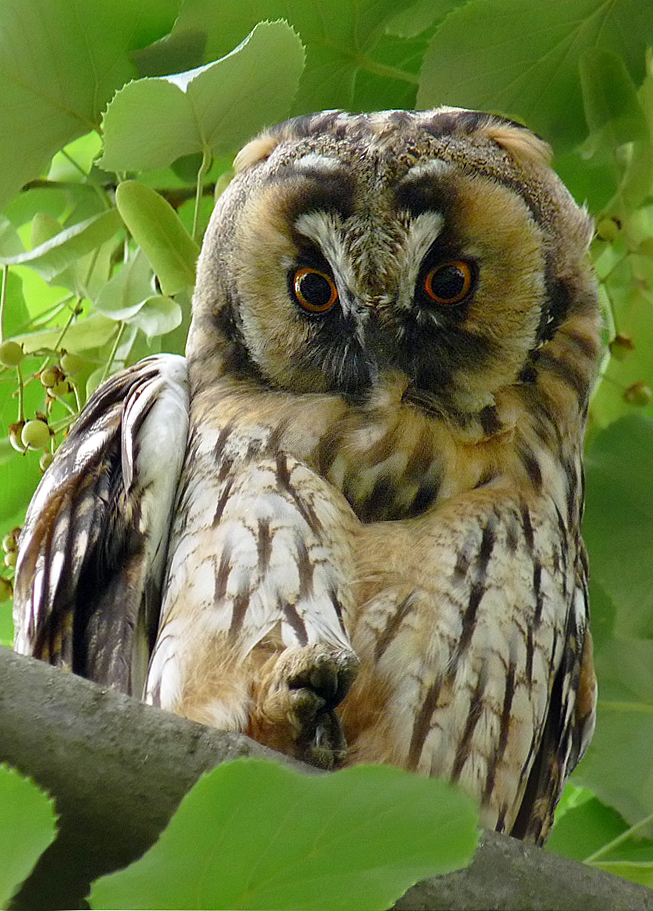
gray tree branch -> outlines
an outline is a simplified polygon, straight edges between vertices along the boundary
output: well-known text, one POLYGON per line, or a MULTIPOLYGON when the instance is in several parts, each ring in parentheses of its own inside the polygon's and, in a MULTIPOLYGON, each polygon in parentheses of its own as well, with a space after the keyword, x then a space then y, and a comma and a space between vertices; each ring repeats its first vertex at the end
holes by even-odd
MULTIPOLYGON (((91 880, 136 860, 157 838, 181 800, 203 772, 225 761, 247 756, 273 758, 312 771, 242 736, 216 731, 141 703, 0 647, 0 760, 12 764, 52 794, 61 818, 59 833, 13 901, 16 911, 83 907, 91 880)), ((396 904, 396 911, 437 911, 441 909, 531 909, 602 911, 606 908, 653 911, 653 891, 500 835, 486 831, 472 864, 466 869, 417 884, 396 904)))

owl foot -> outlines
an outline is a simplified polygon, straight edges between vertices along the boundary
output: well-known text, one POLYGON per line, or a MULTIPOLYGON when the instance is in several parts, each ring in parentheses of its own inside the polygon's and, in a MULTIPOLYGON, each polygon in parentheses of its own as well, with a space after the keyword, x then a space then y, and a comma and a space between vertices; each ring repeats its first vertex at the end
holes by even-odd
POLYGON ((320 644, 303 647, 289 648, 276 657, 268 673, 264 673, 248 733, 260 742, 318 767, 328 769, 332 768, 344 758, 346 744, 335 708, 344 699, 356 675, 357 660, 353 653, 320 644))

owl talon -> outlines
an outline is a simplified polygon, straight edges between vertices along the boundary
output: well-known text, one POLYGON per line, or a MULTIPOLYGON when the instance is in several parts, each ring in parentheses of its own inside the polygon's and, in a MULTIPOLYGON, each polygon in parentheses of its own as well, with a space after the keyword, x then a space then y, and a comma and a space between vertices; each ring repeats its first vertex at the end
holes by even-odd
POLYGON ((278 657, 265 687, 259 694, 257 710, 253 713, 248 734, 261 742, 321 768, 330 769, 344 758, 346 746, 339 719, 334 710, 346 695, 355 677, 357 662, 354 654, 321 645, 288 649, 278 657))

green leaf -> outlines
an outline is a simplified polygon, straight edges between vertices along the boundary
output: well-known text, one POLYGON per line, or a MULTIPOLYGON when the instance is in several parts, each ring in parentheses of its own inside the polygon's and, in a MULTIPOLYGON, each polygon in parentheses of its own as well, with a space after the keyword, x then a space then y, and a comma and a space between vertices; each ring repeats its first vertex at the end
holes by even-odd
POLYGON ((298 909, 309 911, 383 911, 418 880, 467 864, 477 844, 476 815, 468 799, 442 781, 420 777, 386 766, 360 766, 323 776, 306 776, 274 763, 247 760, 224 764, 200 780, 181 805, 157 844, 140 860, 127 869, 96 881, 92 891, 92 905, 97 908, 298 909))
POLYGON ((158 277, 164 294, 172 295, 185 288, 194 284, 196 260, 200 249, 188 234, 171 205, 152 189, 136 181, 127 181, 120 184, 116 192, 116 202, 119 211, 130 232, 145 254, 158 277))
POLYGON ((30 780, 25 778, 16 770, 2 764, 0 768, 0 856, 2 860, 0 867, 0 906, 5 907, 12 894, 29 873, 40 855, 54 839, 56 831, 53 801, 30 780))
POLYGON ((3 133, 0 148, 0 208, 30 179, 41 173, 54 153, 76 137, 98 128, 102 111, 116 90, 136 73, 128 53, 150 43, 165 34, 172 25, 178 8, 177 0, 110 0, 4 0, 0 5, 0 121, 3 133))
POLYGON ((602 861, 594 863, 593 866, 619 877, 653 888, 653 862, 602 861))
POLYGON ((95 249, 111 238, 123 225, 116 209, 110 209, 62 231, 30 251, 9 257, 0 257, 0 264, 15 265, 27 265, 46 280, 51 281, 77 262, 79 258, 95 249))
POLYGON ((127 321, 142 307, 145 300, 153 295, 154 290, 152 269, 144 253, 139 250, 133 258, 120 269, 106 284, 100 292, 94 304, 95 310, 116 321, 127 321))
POLYGON ((4 216, 0 215, 0 256, 11 256, 20 254, 24 251, 24 247, 16 230, 9 220, 4 216))
POLYGON ((445 103, 482 110, 493 110, 523 121, 563 149, 570 149, 586 136, 583 102, 578 68, 581 54, 594 48, 611 51, 623 59, 624 66, 636 84, 640 84, 645 74, 645 51, 653 36, 653 19, 648 2, 640 0, 526 0, 473 0, 452 12, 440 26, 425 56, 417 102, 421 109, 445 103))
POLYGON ((177 302, 167 297, 155 295, 142 302, 142 305, 129 321, 133 325, 143 330, 149 340, 157 336, 166 334, 177 328, 182 323, 182 309, 177 302))
MULTIPOLYGON (((205 38, 203 61, 210 61, 225 54, 261 20, 281 18, 287 21, 299 34, 306 49, 306 64, 291 113, 297 114, 332 108, 349 107, 352 103, 356 75, 370 65, 369 56, 384 33, 386 24, 396 14, 412 5, 413 0, 292 0, 252 0, 248 3, 232 4, 226 12, 224 0, 186 0, 170 37, 161 41, 160 60, 183 42, 187 48, 194 39, 196 48, 202 47, 201 38, 205 38)), ((384 107, 381 95, 375 107, 384 107)))
POLYGON ((386 33, 406 38, 415 37, 427 29, 438 20, 443 19, 454 9, 462 5, 466 0, 419 0, 410 7, 393 16, 386 25, 386 33))
POLYGON ((242 144, 263 127, 286 117, 296 92, 304 61, 302 44, 295 32, 284 22, 267 22, 259 24, 238 47, 222 59, 195 70, 164 78, 146 78, 132 82, 117 93, 107 110, 104 119, 105 151, 101 161, 101 166, 115 171, 142 170, 165 167, 178 158, 196 152, 209 152, 214 155, 235 153, 242 144))
POLYGON ((6 339, 17 333, 23 331, 29 320, 29 314, 27 310, 23 293, 23 284, 21 278, 13 272, 11 270, 7 276, 6 307, 4 317, 4 323, 3 327, 6 339))
POLYGON ((596 732, 587 754, 575 773, 574 780, 592 790, 601 801, 617 809, 631 825, 653 812, 653 767, 651 761, 651 744, 653 740, 653 640, 615 639, 603 644, 596 656, 596 670, 599 683, 599 696, 596 732))
POLYGON ((556 822, 546 848, 555 853, 581 861, 623 833, 628 828, 622 817, 615 811, 590 794, 588 799, 578 806, 568 809, 559 821, 556 812, 556 822))
MULTIPOLYGON (((106 344, 116 333, 116 323, 99 313, 95 313, 71 325, 65 336, 65 349, 73 353, 82 353, 94 348, 99 348, 106 344)), ((53 348, 62 331, 58 328, 22 334, 15 336, 14 340, 22 344, 26 353, 36 352, 44 348, 53 348)))
POLYGON ((579 61, 580 78, 586 121, 591 133, 600 133, 606 128, 608 132, 607 141, 612 147, 636 140, 645 141, 650 137, 646 117, 638 99, 635 85, 626 68, 624 61, 612 51, 597 47, 592 47, 583 52, 579 61))
POLYGON ((182 310, 178 303, 168 298, 153 293, 153 274, 148 261, 142 251, 138 252, 104 287, 93 305, 97 311, 114 320, 127 323, 143 330, 148 338, 168 333, 180 325, 182 318, 182 310))
POLYGON ((589 553, 593 576, 609 596, 616 610, 615 636, 653 637, 653 588, 651 584, 651 569, 653 562, 653 420, 643 415, 632 415, 615 422, 597 436, 586 456, 587 496, 583 532, 589 553))

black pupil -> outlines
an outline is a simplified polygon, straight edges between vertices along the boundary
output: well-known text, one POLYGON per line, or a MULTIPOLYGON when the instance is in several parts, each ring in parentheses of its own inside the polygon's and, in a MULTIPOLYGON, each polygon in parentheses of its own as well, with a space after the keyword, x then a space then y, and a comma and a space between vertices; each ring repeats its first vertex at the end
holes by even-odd
POLYGON ((332 286, 328 279, 324 276, 315 272, 307 272, 301 278, 299 284, 299 289, 304 299, 312 306, 319 309, 328 305, 332 297, 332 286))
POLYGON ((464 290, 466 279, 464 272, 458 266, 452 265, 445 265, 433 274, 431 281, 431 289, 434 295, 444 300, 454 299, 464 290))

